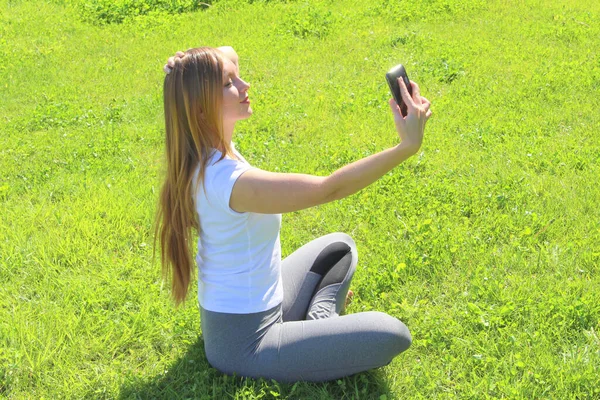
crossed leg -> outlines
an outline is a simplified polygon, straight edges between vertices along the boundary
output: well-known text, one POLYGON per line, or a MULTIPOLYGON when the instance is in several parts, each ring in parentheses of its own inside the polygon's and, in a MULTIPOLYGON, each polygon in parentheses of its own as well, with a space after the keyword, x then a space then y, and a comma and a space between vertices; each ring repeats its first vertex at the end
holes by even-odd
POLYGON ((315 239, 296 250, 282 261, 282 277, 284 289, 284 297, 282 308, 284 322, 325 318, 339 315, 345 306, 350 284, 355 271, 358 260, 358 255, 356 245, 352 238, 346 234, 337 232, 329 234, 315 239))
POLYGON ((281 382, 295 382, 301 380, 316 382, 332 380, 389 364, 394 357, 408 348, 412 340, 408 328, 399 320, 385 313, 372 311, 339 316, 358 260, 355 242, 347 235, 342 233, 333 233, 316 239, 303 246, 282 261, 282 279, 284 287, 284 299, 282 304, 264 312, 249 314, 228 314, 211 312, 201 309, 207 359, 212 366, 227 374, 236 374, 248 377, 274 379, 281 382))

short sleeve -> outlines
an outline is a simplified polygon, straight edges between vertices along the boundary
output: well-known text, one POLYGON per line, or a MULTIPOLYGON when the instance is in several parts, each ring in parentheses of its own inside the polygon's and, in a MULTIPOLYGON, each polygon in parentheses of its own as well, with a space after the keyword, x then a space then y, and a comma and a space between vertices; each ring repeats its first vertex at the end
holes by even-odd
POLYGON ((215 201, 218 206, 227 212, 234 215, 242 215, 246 213, 238 213, 229 207, 230 199, 234 184, 243 173, 251 169, 256 168, 242 161, 225 158, 210 166, 207 171, 208 175, 207 184, 207 188, 209 192, 208 196, 215 201))

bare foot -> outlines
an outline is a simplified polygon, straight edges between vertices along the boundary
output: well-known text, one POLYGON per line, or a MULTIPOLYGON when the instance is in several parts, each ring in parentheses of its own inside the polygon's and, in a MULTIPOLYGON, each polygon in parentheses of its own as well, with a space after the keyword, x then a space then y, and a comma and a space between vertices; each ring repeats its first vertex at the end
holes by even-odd
POLYGON ((349 290, 347 295, 345 304, 344 308, 346 308, 351 302, 354 295, 354 292, 351 290, 349 290))

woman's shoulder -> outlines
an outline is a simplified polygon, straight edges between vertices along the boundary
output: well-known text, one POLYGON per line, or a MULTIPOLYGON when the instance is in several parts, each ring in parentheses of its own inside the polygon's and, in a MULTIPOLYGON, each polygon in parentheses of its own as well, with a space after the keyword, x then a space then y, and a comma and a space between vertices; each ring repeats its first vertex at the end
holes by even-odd
POLYGON ((254 168, 240 155, 238 156, 239 160, 228 155, 224 155, 217 150, 216 152, 212 154, 207 163, 204 172, 204 177, 206 181, 211 183, 213 182, 218 185, 221 182, 227 182, 233 178, 237 178, 241 173, 249 169, 254 168))

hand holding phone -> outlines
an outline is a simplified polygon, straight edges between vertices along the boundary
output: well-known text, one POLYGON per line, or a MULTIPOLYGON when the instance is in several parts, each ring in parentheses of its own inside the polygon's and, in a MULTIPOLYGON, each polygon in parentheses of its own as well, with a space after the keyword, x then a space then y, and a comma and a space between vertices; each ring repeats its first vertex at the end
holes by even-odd
POLYGON ((400 92, 400 88, 398 82, 398 78, 402 78, 408 91, 412 98, 412 87, 410 81, 402 64, 398 64, 398 65, 389 70, 386 74, 386 79, 387 81, 393 96, 400 109, 402 115, 404 118, 407 114, 407 107, 403 100, 400 92))
POLYGON ((421 95, 419 87, 416 83, 409 80, 403 65, 399 64, 391 69, 386 75, 386 79, 394 98, 388 101, 393 114, 396 128, 402 144, 407 148, 416 153, 422 144, 424 133, 425 124, 432 114, 430 101, 421 95), (402 82, 408 91, 403 93, 407 101, 410 104, 411 114, 408 114, 408 107, 403 100, 400 88, 402 82))

